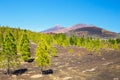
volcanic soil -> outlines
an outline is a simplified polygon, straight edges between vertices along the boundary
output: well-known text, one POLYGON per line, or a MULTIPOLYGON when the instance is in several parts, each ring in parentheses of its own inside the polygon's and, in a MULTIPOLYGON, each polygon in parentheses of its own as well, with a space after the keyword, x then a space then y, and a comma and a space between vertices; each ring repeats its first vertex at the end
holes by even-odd
MULTIPOLYGON (((16 70, 17 71, 16 73, 11 75, 11 76, 6 75, 3 70, 0 70, 0 80, 120 80, 120 50, 116 51, 112 50, 105 51, 107 50, 101 50, 100 53, 90 52, 83 48, 73 46, 71 47, 62 48, 64 47, 57 47, 58 51, 57 55, 55 57, 51 57, 51 66, 48 67, 44 70, 48 71, 51 70, 52 72, 50 73, 41 75, 40 68, 36 66, 34 60, 32 61, 34 62, 22 62, 16 70)), ((31 50, 32 56, 34 59, 35 49, 36 45, 35 44, 31 44, 31 50)))

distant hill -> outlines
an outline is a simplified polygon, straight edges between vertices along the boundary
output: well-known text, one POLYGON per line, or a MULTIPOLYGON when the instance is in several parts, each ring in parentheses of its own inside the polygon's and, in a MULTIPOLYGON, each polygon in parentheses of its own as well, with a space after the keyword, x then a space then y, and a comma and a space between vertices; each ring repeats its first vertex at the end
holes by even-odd
POLYGON ((66 33, 72 30, 74 30, 80 28, 87 27, 89 25, 83 24, 78 24, 65 28, 54 31, 53 33, 66 33))
POLYGON ((55 31, 62 29, 64 29, 64 27, 62 27, 59 25, 55 25, 55 26, 46 30, 45 30, 41 32, 48 33, 55 33, 55 31))
POLYGON ((66 28, 65 28, 59 25, 56 25, 53 27, 43 31, 41 32, 48 33, 66 33, 72 30, 79 29, 77 28, 87 27, 91 25, 81 24, 77 24, 66 28))
POLYGON ((118 34, 117 33, 103 29, 99 27, 93 25, 81 24, 77 24, 66 28, 64 28, 60 26, 56 26, 42 32, 49 33, 66 33, 68 35, 72 35, 73 34, 77 36, 82 36, 83 35, 87 36, 91 35, 94 36, 107 37, 114 37, 118 34))
POLYGON ((114 37, 118 34, 117 33, 106 30, 103 29, 95 26, 90 26, 92 27, 86 27, 78 28, 74 30, 70 30, 72 31, 67 32, 67 34, 74 34, 78 36, 83 36, 81 35, 88 36, 89 35, 94 36, 107 37, 114 37))

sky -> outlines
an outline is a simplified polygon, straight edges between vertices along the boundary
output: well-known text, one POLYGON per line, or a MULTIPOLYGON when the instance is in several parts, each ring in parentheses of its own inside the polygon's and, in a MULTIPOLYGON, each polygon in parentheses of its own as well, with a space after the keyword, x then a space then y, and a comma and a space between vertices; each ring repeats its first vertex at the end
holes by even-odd
POLYGON ((85 24, 92 25, 90 24, 115 32, 119 32, 120 34, 120 0, 0 0, 0 25, 2 26, 19 27, 23 29, 28 29, 33 31, 37 31, 37 32, 45 30, 58 24, 64 27, 67 27, 72 26, 76 24, 85 24))

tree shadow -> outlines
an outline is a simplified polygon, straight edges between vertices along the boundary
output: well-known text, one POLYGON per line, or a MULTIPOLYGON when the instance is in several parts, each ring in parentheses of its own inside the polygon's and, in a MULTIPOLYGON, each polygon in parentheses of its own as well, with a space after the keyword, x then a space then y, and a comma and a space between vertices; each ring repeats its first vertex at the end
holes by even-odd
POLYGON ((53 70, 51 69, 47 69, 49 70, 44 70, 43 69, 42 74, 46 75, 53 74, 53 70))
POLYGON ((57 56, 52 56, 55 57, 60 57, 56 55, 57 56))
POLYGON ((25 60, 25 62, 32 63, 34 60, 34 58, 30 58, 32 59, 25 60))
POLYGON ((25 68, 22 68, 24 69, 19 69, 12 72, 12 74, 16 75, 20 75, 24 73, 29 69, 25 68))

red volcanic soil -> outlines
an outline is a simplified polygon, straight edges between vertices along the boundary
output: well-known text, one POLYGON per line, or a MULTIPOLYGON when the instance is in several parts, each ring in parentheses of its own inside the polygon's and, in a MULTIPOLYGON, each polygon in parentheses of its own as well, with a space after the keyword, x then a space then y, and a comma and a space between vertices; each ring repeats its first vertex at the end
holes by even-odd
MULTIPOLYGON (((40 68, 36 66, 35 65, 34 61, 30 63, 26 62, 24 62, 15 70, 22 70, 24 71, 18 74, 19 75, 13 74, 11 76, 7 76, 2 69, 1 71, 0 69, 0 80, 120 80, 120 51, 116 51, 110 50, 109 51, 101 50, 101 54, 93 53, 89 53, 86 49, 77 47, 69 47, 65 48, 61 47, 58 47, 58 52, 56 57, 52 57, 51 60, 51 66, 46 68, 46 70, 50 69, 54 72, 51 74, 45 74, 41 75, 40 72, 40 68)), ((34 49, 35 45, 31 45, 32 47, 33 53, 33 57, 34 55, 34 49)))

